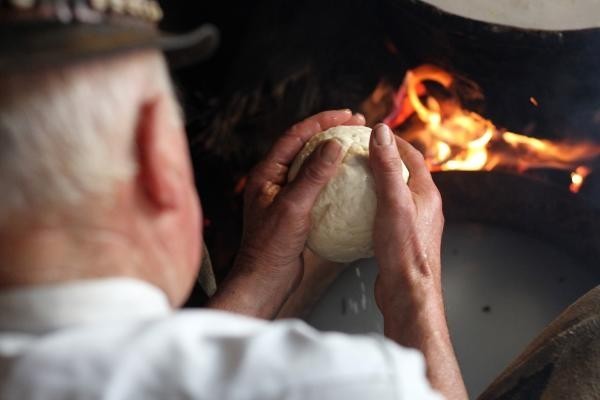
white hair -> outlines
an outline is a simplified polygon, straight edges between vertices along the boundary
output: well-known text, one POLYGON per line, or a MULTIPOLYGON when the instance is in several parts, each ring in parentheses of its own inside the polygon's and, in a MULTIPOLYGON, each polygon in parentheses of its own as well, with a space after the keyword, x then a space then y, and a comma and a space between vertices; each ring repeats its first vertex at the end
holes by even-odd
POLYGON ((0 77, 0 221, 16 213, 50 214, 70 206, 76 206, 91 196, 109 196, 118 181, 131 178, 137 171, 135 137, 134 133, 139 122, 141 105, 151 93, 172 92, 167 70, 162 55, 155 51, 128 54, 40 72, 22 73, 0 77))

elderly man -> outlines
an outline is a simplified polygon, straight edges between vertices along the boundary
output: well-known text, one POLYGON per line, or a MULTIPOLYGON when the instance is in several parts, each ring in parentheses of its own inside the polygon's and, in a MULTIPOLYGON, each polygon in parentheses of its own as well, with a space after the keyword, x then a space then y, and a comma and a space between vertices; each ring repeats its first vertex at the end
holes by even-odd
POLYGON ((182 122, 152 23, 161 13, 152 2, 145 9, 117 10, 100 1, 64 3, 59 1, 33 2, 14 1, 1 5, 0 114, 0 399, 441 399, 465 399, 466 395, 445 322, 441 285, 440 243, 443 224, 440 197, 420 154, 404 141, 395 138, 385 124, 375 127, 371 141, 371 166, 376 179, 378 203, 374 242, 379 271, 375 298, 385 320, 385 338, 321 334, 294 320, 267 323, 306 286, 323 278, 303 257, 312 204, 340 162, 340 145, 334 141, 322 145, 292 184, 286 184, 287 167, 306 141, 317 132, 341 124, 364 124, 364 118, 347 110, 323 112, 290 128, 252 173, 247 190, 244 240, 232 273, 209 304, 214 310, 175 311, 190 294, 201 257, 201 209, 195 189, 182 122), (402 159, 412 173, 409 186, 402 181, 402 159))
MULTIPOLYGON (((420 154, 404 141, 396 142, 388 127, 378 126, 372 139, 372 166, 377 180, 380 202, 375 241, 381 269, 376 298, 386 318, 386 334, 390 339, 317 333, 300 322, 289 321, 270 323, 249 317, 273 319, 302 282, 305 270, 303 260, 312 204, 341 161, 341 147, 335 140, 320 147, 293 184, 286 185, 287 167, 311 135, 339 124, 363 124, 365 119, 346 110, 324 112, 297 124, 284 134, 252 174, 247 187, 245 237, 232 274, 211 301, 212 310, 174 312, 188 296, 196 278, 201 257, 201 210, 194 184, 184 129, 162 55, 154 48, 131 42, 118 49, 125 25, 139 36, 149 36, 130 22, 136 15, 118 15, 77 1, 70 23, 48 20, 47 6, 56 6, 56 15, 66 3, 55 1, 25 8, 17 2, 1 11, 13 17, 10 35, 29 35, 25 50, 7 47, 0 82, 0 191, 3 195, 0 210, 0 392, 3 399, 64 399, 68 398, 149 399, 197 398, 202 399, 440 399, 429 384, 422 355, 392 342, 420 349, 431 366, 427 372, 433 386, 449 398, 466 398, 446 326, 440 286, 440 240, 443 222, 440 198, 420 154), (71 60, 43 59, 48 50, 35 47, 40 40, 55 47, 54 53, 70 51, 71 60), (402 182, 400 153, 413 174, 410 188, 402 182), (77 35, 95 34, 83 40, 85 57, 73 53, 77 35), (100 27, 122 35, 99 39, 100 27), (29 22, 33 15, 51 25, 40 27, 29 22), (88 47, 107 45, 108 52, 88 47)), ((315 282, 322 278, 314 268, 310 274, 315 282)))

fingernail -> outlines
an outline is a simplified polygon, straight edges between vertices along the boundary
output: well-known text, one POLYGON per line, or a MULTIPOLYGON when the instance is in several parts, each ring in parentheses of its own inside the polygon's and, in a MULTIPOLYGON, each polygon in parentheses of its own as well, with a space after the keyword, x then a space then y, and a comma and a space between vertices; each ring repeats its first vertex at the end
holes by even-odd
POLYGON ((348 108, 344 109, 340 110, 340 111, 345 113, 348 114, 352 114, 352 113, 351 109, 348 108))
POLYGON ((364 121, 366 120, 364 115, 361 113, 357 113, 355 114, 356 116, 357 117, 363 120, 364 121))
POLYGON ((332 164, 336 162, 340 155, 342 148, 340 144, 337 140, 328 140, 325 144, 321 146, 320 155, 321 159, 327 163, 332 164))
POLYGON ((377 145, 384 146, 390 145, 392 142, 392 135, 390 130, 388 126, 384 124, 379 124, 375 127, 374 131, 375 135, 375 141, 377 145))

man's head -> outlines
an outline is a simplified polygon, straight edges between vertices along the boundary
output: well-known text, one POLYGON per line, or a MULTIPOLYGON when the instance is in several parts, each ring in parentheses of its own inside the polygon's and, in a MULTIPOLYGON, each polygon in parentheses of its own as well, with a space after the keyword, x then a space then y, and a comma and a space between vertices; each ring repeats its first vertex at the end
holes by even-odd
POLYGON ((179 305, 187 296, 196 275, 201 243, 200 209, 195 189, 182 121, 172 90, 163 58, 158 51, 143 51, 36 72, 26 72, 0 76, 0 229, 0 281, 6 286, 120 275, 143 278, 163 288, 174 305, 179 305))

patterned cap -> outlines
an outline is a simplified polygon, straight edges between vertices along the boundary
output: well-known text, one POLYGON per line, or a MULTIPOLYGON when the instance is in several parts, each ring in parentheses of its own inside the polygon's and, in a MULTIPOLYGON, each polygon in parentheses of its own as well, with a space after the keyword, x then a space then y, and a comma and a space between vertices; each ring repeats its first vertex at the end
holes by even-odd
POLYGON ((189 33, 180 35, 168 34, 160 31, 157 26, 163 17, 162 9, 156 0, 0 0, 0 73, 29 68, 40 68, 72 62, 87 58, 144 48, 162 48, 174 64, 198 62, 208 58, 216 48, 219 40, 218 30, 212 25, 207 24, 189 33))

